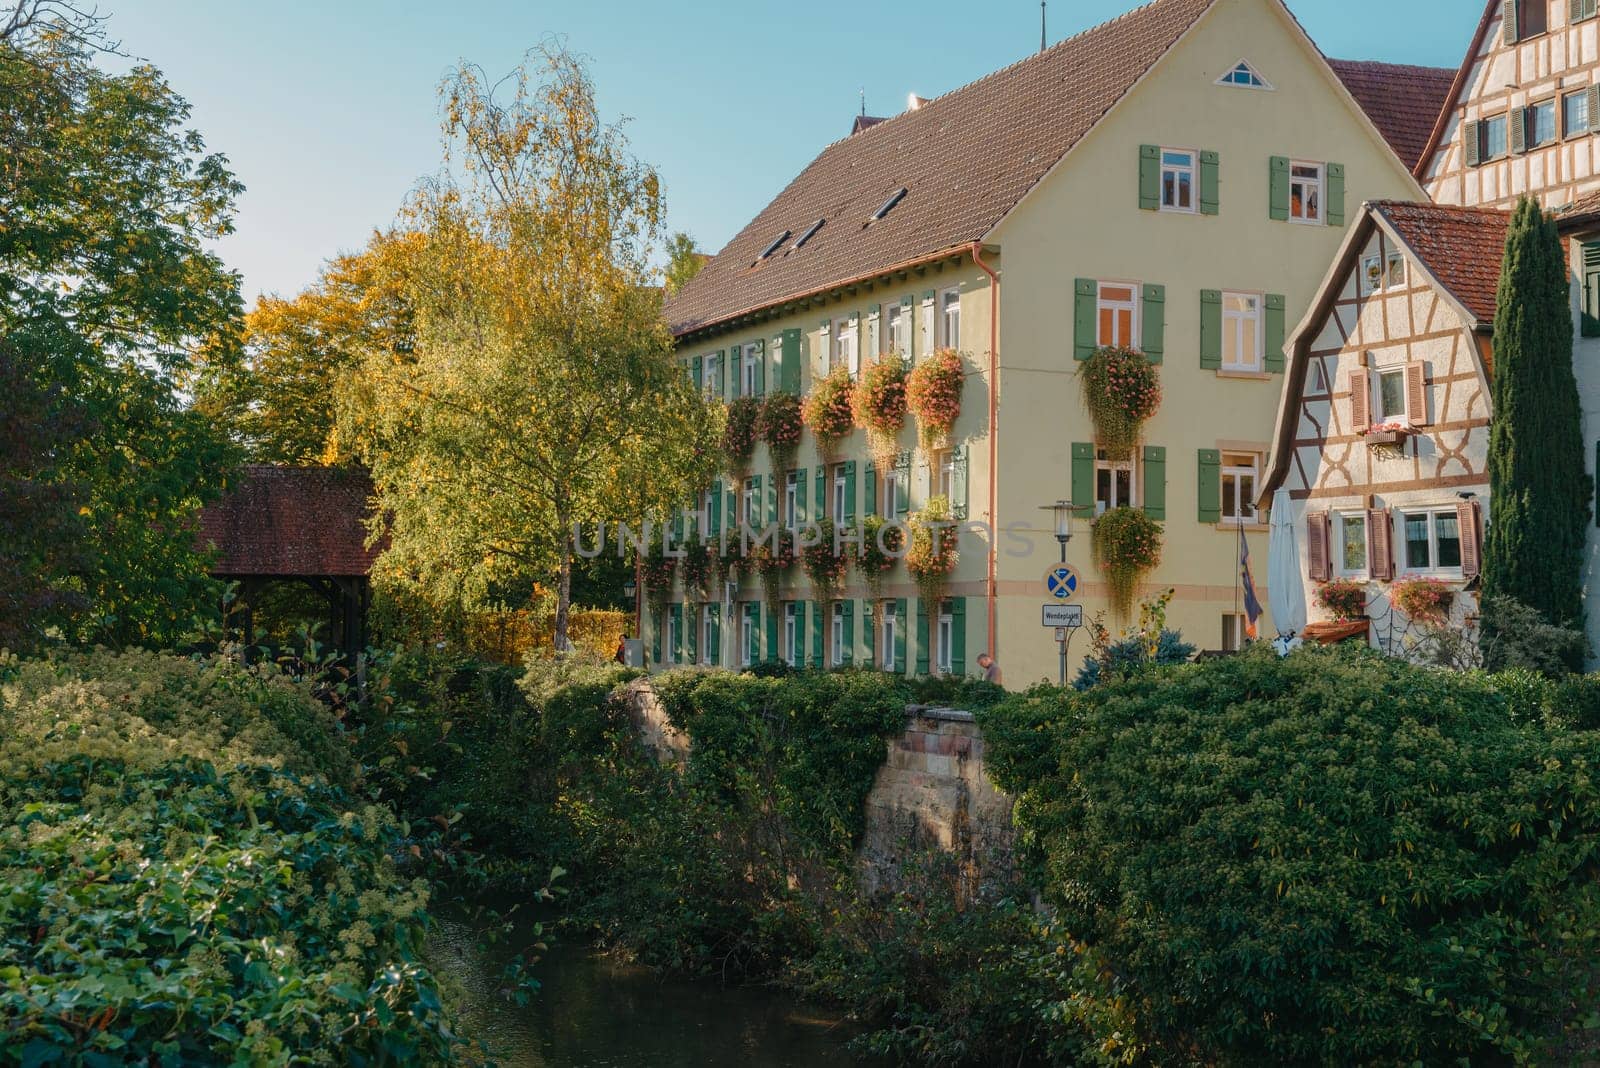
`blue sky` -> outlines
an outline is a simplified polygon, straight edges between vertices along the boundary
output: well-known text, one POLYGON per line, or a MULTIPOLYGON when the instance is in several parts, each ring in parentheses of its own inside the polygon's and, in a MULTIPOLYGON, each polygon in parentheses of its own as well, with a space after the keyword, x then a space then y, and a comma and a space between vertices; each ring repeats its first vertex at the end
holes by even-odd
MULTIPOLYGON (((371 229, 388 224, 414 180, 439 166, 437 83, 463 57, 497 75, 514 67, 526 49, 555 33, 588 57, 607 118, 625 118, 633 150, 662 173, 671 228, 688 230, 705 250, 716 251, 827 143, 847 133, 864 88, 869 112, 889 115, 903 108, 908 92, 933 97, 1038 50, 1038 0, 922 0, 916 4, 807 0, 702 0, 674 5, 628 0, 552 3, 547 0, 476 0, 450 5, 409 0, 278 0, 270 5, 223 0, 101 0, 125 49, 156 64, 194 107, 193 122, 214 149, 225 152, 247 189, 238 206, 237 233, 220 246, 224 259, 243 274, 247 301, 262 291, 293 292, 312 280, 325 258, 362 245, 371 229)), ((1291 7, 1328 56, 1457 66, 1482 10, 1477 0, 1290 0, 1291 7)), ((1129 9, 1134 0, 1054 0, 1048 10, 1051 43, 1129 9)))

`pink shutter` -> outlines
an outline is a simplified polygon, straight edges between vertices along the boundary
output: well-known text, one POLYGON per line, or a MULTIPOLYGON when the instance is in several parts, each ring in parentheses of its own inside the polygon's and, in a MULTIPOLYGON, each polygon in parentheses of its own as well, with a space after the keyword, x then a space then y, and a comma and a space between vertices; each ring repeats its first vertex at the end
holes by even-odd
POLYGON ((1390 581, 1394 575, 1392 555, 1392 526, 1388 509, 1369 509, 1367 513, 1369 572, 1372 579, 1380 581, 1390 581))
POLYGON ((1358 368, 1350 371, 1350 408, 1352 433, 1360 434, 1366 431, 1370 425, 1370 396, 1368 371, 1364 368, 1358 368))
POLYGON ((1329 518, 1325 511, 1307 514, 1308 576, 1312 581, 1327 581, 1331 576, 1331 563, 1328 544, 1329 518))
POLYGON ((1407 422, 1414 427, 1420 427, 1428 424, 1428 398, 1426 384, 1426 365, 1420 362, 1410 362, 1405 367, 1406 403, 1407 422))
POLYGON ((1470 580, 1480 575, 1481 565, 1481 546, 1479 524, 1479 506, 1476 500, 1459 501, 1456 505, 1460 543, 1460 553, 1462 573, 1465 580, 1470 580))

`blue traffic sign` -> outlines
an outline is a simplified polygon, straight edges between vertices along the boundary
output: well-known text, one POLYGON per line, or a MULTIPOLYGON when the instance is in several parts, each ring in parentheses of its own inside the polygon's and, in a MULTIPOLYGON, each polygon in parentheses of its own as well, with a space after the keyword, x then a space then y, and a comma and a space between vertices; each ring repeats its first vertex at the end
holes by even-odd
POLYGON ((1076 594, 1079 584, 1078 572, 1070 566, 1063 564, 1050 569, 1045 576, 1045 588, 1048 595, 1061 601, 1069 600, 1076 594))

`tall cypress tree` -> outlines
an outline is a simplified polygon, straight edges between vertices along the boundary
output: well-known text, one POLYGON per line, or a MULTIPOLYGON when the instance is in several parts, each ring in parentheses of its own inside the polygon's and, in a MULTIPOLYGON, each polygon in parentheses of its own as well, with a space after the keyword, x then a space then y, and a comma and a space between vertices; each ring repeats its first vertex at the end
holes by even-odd
MULTIPOLYGON (((1578 392, 1572 366, 1573 338, 1567 269, 1557 228, 1530 197, 1516 207, 1507 234, 1494 327, 1492 381, 1493 408, 1489 450, 1490 504, 1482 571, 1482 597, 1510 597, 1529 605, 1555 625, 1581 627, 1580 575, 1592 482, 1585 472, 1578 392)), ((1492 637, 1495 620, 1485 617, 1485 641, 1492 637)))

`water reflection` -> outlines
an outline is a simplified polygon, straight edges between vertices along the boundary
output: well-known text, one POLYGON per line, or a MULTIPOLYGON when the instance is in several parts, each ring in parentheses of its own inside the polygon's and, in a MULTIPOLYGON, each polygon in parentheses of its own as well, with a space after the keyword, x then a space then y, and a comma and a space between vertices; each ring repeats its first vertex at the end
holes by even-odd
POLYGON ((503 970, 516 947, 483 945, 476 927, 464 917, 445 917, 436 928, 432 953, 437 968, 453 976, 466 997, 465 1022, 473 1035, 485 1041, 497 1063, 512 1068, 804 1068, 865 1064, 844 1049, 853 1033, 834 1016, 799 1004, 777 992, 758 988, 724 988, 714 983, 659 979, 647 969, 617 963, 592 954, 580 946, 556 946, 534 970, 544 987, 523 1007, 501 996, 503 970))

